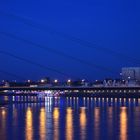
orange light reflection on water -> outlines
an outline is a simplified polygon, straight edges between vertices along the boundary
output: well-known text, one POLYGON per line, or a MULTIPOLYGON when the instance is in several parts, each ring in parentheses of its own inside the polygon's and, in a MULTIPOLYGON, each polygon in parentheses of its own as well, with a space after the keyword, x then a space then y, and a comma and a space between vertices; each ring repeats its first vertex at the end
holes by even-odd
POLYGON ((53 115, 54 125, 54 140, 59 140, 59 115, 60 111, 59 113, 59 108, 55 107, 53 111, 53 115))
POLYGON ((7 129, 6 131, 6 127, 7 123, 6 125, 7 120, 6 122, 7 115, 7 111, 6 108, 0 108, 0 121, 1 119, 0 130, 2 132, 0 132, 2 135, 0 139, 6 139, 7 138, 6 135, 7 129))
POLYGON ((71 108, 67 108, 66 113, 66 139, 68 140, 72 140, 73 138, 73 113, 71 108))
POLYGON ((82 107, 81 109, 80 107, 80 124, 81 134, 81 138, 82 140, 86 139, 86 124, 87 120, 86 115, 86 108, 82 107))
POLYGON ((25 134, 26 140, 33 140, 33 116, 32 111, 30 107, 28 107, 26 113, 26 123, 25 134))
POLYGON ((94 111, 94 129, 95 139, 99 139, 100 137, 100 132, 99 134, 100 130, 100 109, 99 108, 95 108, 94 111))
POLYGON ((122 107, 121 109, 120 116, 120 139, 123 140, 127 140, 127 112, 126 107, 122 107))
POLYGON ((39 133, 40 136, 40 140, 45 140, 46 138, 46 114, 45 109, 43 106, 40 110, 39 122, 40 122, 39 126, 40 130, 39 128, 40 134, 39 133))

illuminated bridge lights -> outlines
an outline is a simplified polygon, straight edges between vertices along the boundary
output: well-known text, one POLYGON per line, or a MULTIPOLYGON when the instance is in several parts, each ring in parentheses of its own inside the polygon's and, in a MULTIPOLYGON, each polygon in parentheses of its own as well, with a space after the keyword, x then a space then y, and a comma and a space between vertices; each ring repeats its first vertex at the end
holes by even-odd
POLYGON ((126 93, 126 90, 124 90, 124 93, 126 93))

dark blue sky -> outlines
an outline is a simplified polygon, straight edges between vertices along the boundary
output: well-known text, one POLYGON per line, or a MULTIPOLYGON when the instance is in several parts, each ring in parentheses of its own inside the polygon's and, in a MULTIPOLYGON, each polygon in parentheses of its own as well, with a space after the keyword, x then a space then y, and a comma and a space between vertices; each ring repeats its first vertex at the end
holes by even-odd
MULTIPOLYGON (((109 0, 106 1, 102 0, 72 0, 68 1, 64 0, 45 0, 39 1, 33 0, 15 1, 6 0, 4 1, 0 1, 0 31, 12 34, 31 41, 42 46, 46 46, 83 60, 93 65, 96 64, 106 68, 104 69, 97 69, 96 66, 90 66, 87 64, 83 64, 78 62, 56 54, 54 53, 37 48, 35 46, 17 39, 11 38, 0 33, 0 51, 2 50, 27 59, 63 72, 71 75, 66 78, 76 78, 97 79, 95 78, 101 79, 105 77, 117 77, 120 71, 122 66, 139 66, 140 62, 136 63, 132 63, 125 57, 121 57, 110 52, 94 48, 100 48, 104 47, 136 59, 140 60, 140 7, 140 2, 137 0, 115 0, 117 1, 109 0), (5 15, 1 11, 8 14, 16 15, 23 18, 30 19, 35 27, 25 24, 25 22, 20 19, 5 15), (79 41, 73 41, 72 37, 80 38, 80 43, 76 43, 79 41), (46 30, 45 27, 49 27, 51 33, 46 30), (88 48, 89 44, 86 42, 90 42, 90 47, 93 48, 88 48), (114 72, 116 73, 110 73, 108 69, 114 72), (36 23, 38 24, 36 28, 36 23)), ((26 78, 38 79, 45 76, 50 76, 50 77, 63 79, 64 77, 54 72, 24 62, 3 54, 0 54, 1 65, 0 69, 13 73, 26 78)), ((1 79, 14 79, 14 78, 5 74, 0 74, 1 79)))

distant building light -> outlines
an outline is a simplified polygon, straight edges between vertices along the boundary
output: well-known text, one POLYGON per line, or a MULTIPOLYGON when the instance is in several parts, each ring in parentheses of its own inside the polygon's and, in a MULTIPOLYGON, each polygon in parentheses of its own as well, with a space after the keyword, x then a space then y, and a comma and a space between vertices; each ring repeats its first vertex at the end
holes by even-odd
POLYGON ((41 83, 44 83, 46 81, 43 79, 41 79, 41 83))
POLYGON ((129 79, 131 79, 130 75, 128 78, 129 79))
POLYGON ((58 83, 58 80, 56 79, 55 78, 54 83, 58 83))
POLYGON ((30 81, 32 80, 27 80, 28 83, 32 82, 30 81))
POLYGON ((69 78, 67 82, 70 83, 71 83, 71 80, 69 78))
POLYGON ((85 79, 82 79, 82 82, 85 82, 85 79))

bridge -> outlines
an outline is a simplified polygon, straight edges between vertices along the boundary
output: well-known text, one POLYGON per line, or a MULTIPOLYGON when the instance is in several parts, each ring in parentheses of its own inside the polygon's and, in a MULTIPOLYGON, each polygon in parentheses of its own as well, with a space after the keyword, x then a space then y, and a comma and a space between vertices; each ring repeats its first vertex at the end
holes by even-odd
POLYGON ((63 87, 60 86, 56 87, 0 87, 0 95, 2 99, 3 97, 4 103, 20 103, 25 102, 29 103, 40 102, 44 102, 49 99, 47 99, 48 94, 45 93, 45 91, 55 91, 53 92, 51 92, 50 96, 55 96, 55 92, 63 91, 65 92, 63 92, 57 95, 57 96, 70 97, 83 97, 102 98, 140 98, 140 87, 63 87), (7 99, 6 101, 4 100, 7 99), (12 94, 11 92, 12 90, 12 94), (4 92, 5 91, 7 92, 4 92))
POLYGON ((55 91, 66 91, 70 92, 69 91, 73 92, 77 91, 78 92, 84 92, 82 91, 89 92, 94 92, 92 93, 96 92, 94 93, 99 92, 108 92, 112 93, 114 92, 116 93, 121 92, 119 93, 124 92, 130 92, 139 93, 140 91, 140 87, 80 87, 82 86, 78 87, 70 86, 69 87, 59 86, 55 87, 56 86, 52 87, 0 87, 0 91, 49 91, 47 90, 55 91))

